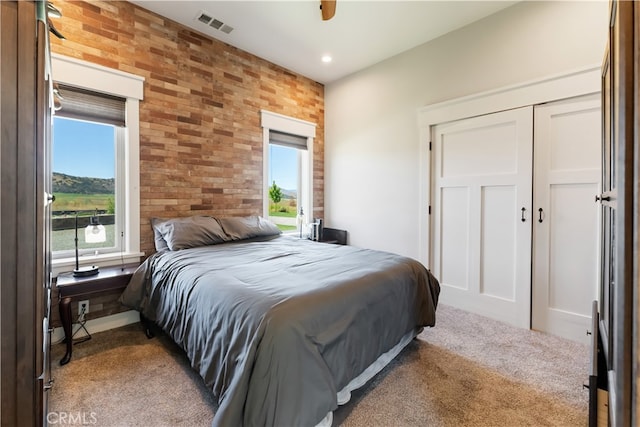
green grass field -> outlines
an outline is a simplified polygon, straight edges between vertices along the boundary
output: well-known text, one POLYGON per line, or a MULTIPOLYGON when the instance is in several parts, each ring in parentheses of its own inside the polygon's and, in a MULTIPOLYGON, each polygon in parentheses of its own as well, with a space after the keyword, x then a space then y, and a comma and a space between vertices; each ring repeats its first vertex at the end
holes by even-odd
POLYGON ((278 217, 297 217, 297 207, 296 200, 288 199, 282 201, 276 205, 270 199, 269 204, 269 216, 278 217), (281 211, 285 210, 285 212, 281 211))
POLYGON ((109 199, 114 200, 114 194, 90 194, 58 193, 54 193, 55 199, 52 205, 52 211, 65 211, 88 210, 92 210, 96 209, 101 210, 107 210, 109 201, 109 199))

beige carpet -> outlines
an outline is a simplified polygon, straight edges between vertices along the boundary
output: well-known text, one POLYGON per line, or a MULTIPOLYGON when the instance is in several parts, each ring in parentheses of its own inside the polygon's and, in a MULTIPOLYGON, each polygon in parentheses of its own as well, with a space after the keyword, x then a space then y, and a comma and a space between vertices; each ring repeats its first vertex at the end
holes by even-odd
MULTIPOLYGON (((376 377, 353 395, 349 403, 335 412, 334 425, 362 426, 587 426, 588 391, 581 387, 588 377, 588 357, 587 346, 537 332, 520 329, 442 305, 438 309, 438 325, 434 328, 428 328, 376 377)), ((148 341, 137 324, 97 334, 89 341, 76 345, 71 363, 61 367, 57 363, 64 353, 64 344, 53 345, 55 387, 51 391, 49 410, 53 421, 65 416, 68 424, 89 424, 101 426, 210 426, 216 406, 211 395, 179 349, 165 335, 148 341)))

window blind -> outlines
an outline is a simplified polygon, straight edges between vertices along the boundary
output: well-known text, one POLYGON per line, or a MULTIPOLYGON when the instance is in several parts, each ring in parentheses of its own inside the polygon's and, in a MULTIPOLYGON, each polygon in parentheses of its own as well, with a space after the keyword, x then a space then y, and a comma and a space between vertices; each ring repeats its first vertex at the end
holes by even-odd
POLYGON ((307 138, 302 136, 290 134, 273 130, 269 130, 269 143, 303 150, 307 150, 307 138))
POLYGON ((125 107, 126 99, 114 96, 62 84, 57 84, 61 109, 55 112, 56 115, 63 117, 108 124, 125 127, 125 107))

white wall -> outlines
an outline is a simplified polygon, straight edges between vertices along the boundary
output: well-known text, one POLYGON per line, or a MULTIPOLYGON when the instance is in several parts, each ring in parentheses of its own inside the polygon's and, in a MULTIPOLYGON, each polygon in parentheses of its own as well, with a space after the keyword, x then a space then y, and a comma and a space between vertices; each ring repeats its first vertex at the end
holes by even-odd
POLYGON ((603 57, 607 35, 608 2, 604 1, 570 2, 533 2, 520 3, 482 20, 326 86, 325 93, 325 219, 327 226, 348 229, 351 245, 386 250, 419 259, 419 172, 420 144, 417 114, 420 107, 446 100, 545 77, 599 64, 603 57))

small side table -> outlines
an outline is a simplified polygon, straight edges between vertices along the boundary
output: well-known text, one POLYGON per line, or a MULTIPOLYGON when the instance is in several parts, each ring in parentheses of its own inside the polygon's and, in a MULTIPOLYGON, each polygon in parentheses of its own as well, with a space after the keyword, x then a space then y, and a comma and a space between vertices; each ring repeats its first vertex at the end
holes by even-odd
POLYGON ((60 365, 65 365, 71 360, 73 346, 72 329, 71 300, 77 300, 86 299, 92 294, 121 289, 124 290, 138 266, 138 264, 128 264, 123 266, 100 267, 99 273, 93 276, 81 277, 74 277, 72 272, 59 274, 56 280, 56 286, 58 291, 59 301, 59 310, 65 336, 66 350, 66 355, 60 360, 60 365))
POLYGON ((323 229, 323 233, 322 238, 319 242, 328 243, 342 245, 347 245, 347 231, 343 230, 325 227, 323 229))

